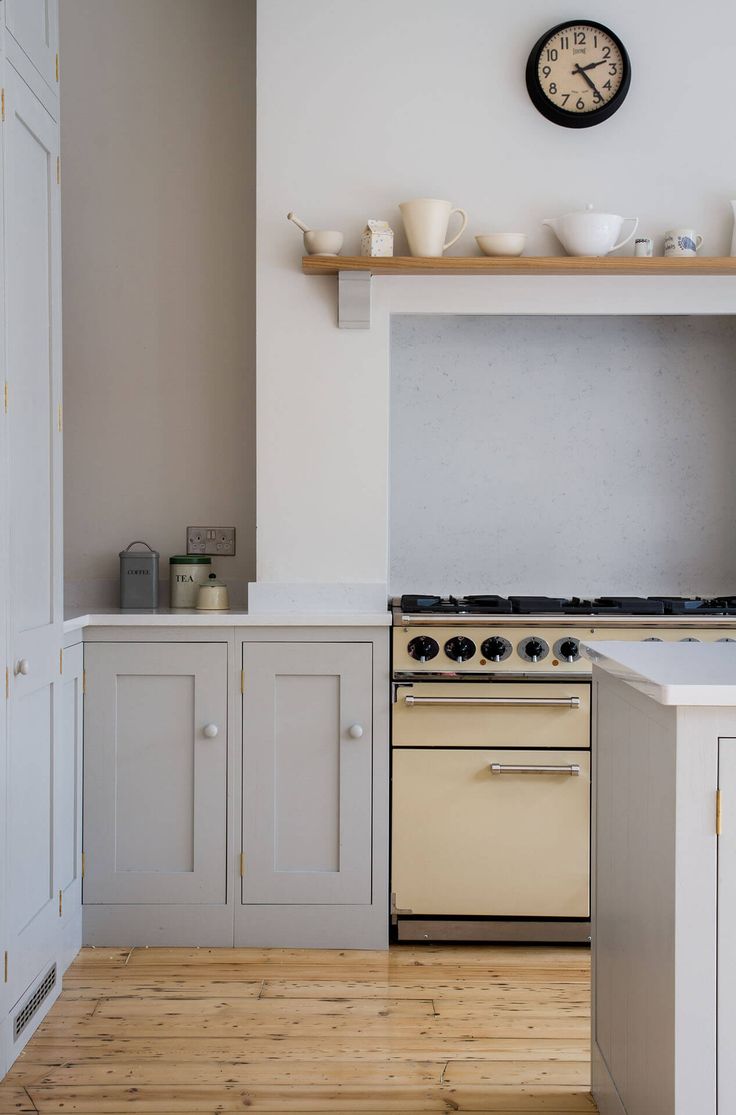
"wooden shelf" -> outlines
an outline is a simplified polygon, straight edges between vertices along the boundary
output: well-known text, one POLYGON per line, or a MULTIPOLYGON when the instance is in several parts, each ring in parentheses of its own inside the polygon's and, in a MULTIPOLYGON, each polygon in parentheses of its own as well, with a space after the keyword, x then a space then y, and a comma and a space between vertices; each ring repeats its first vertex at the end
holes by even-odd
POLYGON ((736 275, 736 257, 659 257, 643 258, 620 256, 596 257, 443 257, 439 258, 401 257, 322 256, 303 256, 302 269, 306 275, 336 275, 340 272, 366 272, 373 275, 620 275, 736 275))

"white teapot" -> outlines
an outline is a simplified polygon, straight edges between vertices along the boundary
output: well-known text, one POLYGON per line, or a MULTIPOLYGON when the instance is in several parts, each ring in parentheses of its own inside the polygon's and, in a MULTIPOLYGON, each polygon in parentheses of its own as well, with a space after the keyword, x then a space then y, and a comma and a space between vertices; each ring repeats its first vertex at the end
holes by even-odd
POLYGON ((591 203, 583 210, 575 211, 559 217, 545 220, 541 224, 551 227, 567 253, 574 256, 604 256, 628 243, 635 234, 639 222, 639 218, 628 218, 613 214, 595 212, 591 203), (616 242, 625 221, 633 221, 633 228, 623 240, 616 242))

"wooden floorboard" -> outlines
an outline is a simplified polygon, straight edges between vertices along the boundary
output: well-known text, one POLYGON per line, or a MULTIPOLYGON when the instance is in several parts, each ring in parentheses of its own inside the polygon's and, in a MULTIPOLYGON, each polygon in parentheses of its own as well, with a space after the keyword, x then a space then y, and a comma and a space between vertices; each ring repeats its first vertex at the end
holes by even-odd
POLYGON ((0 1115, 40 1113, 99 1115, 241 1112, 382 1113, 488 1112, 494 1115, 590 1115, 596 1110, 589 1094, 589 953, 577 947, 396 946, 387 953, 306 950, 224 949, 84 949, 65 977, 62 994, 0 1088, 0 1115))

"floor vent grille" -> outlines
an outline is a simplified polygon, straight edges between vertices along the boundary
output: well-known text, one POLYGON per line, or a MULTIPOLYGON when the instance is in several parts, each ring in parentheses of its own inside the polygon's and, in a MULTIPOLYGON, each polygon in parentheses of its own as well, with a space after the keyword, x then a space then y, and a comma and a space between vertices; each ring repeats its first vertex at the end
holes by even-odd
POLYGON ((56 964, 54 964, 16 1015, 14 1021, 14 1041, 18 1038, 56 985, 57 973, 56 964))

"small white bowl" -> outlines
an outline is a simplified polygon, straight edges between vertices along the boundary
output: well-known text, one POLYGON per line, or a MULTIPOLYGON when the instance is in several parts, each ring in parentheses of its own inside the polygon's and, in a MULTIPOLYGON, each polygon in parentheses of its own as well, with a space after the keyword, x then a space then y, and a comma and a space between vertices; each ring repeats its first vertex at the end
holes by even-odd
POLYGON ((526 241, 526 234, 511 232, 499 232, 475 236, 476 241, 482 253, 488 256, 502 256, 513 257, 520 256, 524 249, 526 241))
POLYGON ((344 239, 342 232, 331 230, 312 230, 304 234, 304 246, 307 254, 338 255, 342 248, 344 239))

